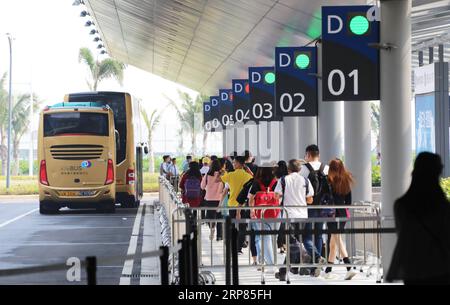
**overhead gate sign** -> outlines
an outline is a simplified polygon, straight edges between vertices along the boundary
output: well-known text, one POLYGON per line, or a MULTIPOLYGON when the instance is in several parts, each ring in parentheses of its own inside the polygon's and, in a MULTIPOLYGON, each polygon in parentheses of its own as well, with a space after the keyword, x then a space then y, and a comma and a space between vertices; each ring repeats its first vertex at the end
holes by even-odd
POLYGON ((379 100, 380 95, 379 42, 379 9, 374 6, 324 6, 322 11, 322 96, 324 101, 352 101, 379 100))
POLYGON ((275 65, 276 83, 275 87, 276 113, 277 116, 286 117, 291 116, 295 117, 306 116, 317 116, 318 112, 317 87, 317 53, 315 47, 277 47, 275 50, 275 65))

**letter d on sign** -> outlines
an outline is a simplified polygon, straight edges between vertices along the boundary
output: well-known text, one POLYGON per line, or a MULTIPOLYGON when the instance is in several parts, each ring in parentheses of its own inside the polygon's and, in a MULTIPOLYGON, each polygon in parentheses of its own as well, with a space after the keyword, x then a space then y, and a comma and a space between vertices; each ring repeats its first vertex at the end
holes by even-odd
POLYGON ((243 87, 242 84, 238 83, 235 83, 234 91, 237 93, 239 93, 243 91, 243 87))
POLYGON ((261 74, 257 72, 252 72, 251 79, 252 77, 252 82, 255 83, 257 83, 261 81, 261 74))
POLYGON ((208 111, 206 112, 210 111, 211 106, 209 105, 205 105, 205 111, 208 111))
POLYGON ((343 22, 341 18, 342 17, 340 17, 336 15, 329 15, 327 20, 328 28, 327 30, 329 34, 336 34, 340 32, 342 30, 343 26, 343 22), (334 19, 338 21, 339 25, 337 29, 333 30, 331 26, 332 20, 333 19, 334 19))
POLYGON ((280 53, 279 55, 279 59, 280 67, 286 67, 290 65, 291 59, 289 55, 290 54, 284 53, 280 53), (284 57, 285 61, 283 61, 283 59, 284 57))
POLYGON ((228 96, 227 92, 222 92, 221 95, 221 99, 224 100, 228 100, 228 96))
POLYGON ((67 270, 66 277, 67 281, 72 282, 78 281, 77 282, 81 281, 81 263, 79 258, 75 257, 71 257, 67 259, 66 264, 67 266, 71 266, 68 271, 67 270))

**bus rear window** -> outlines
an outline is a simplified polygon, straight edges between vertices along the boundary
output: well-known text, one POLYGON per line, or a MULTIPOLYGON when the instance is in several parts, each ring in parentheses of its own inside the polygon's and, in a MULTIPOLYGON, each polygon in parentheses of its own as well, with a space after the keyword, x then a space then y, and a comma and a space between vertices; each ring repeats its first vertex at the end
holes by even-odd
POLYGON ((76 112, 59 112, 61 113, 45 114, 44 117, 44 137, 70 135, 84 135, 105 136, 109 136, 108 121, 108 115, 100 113, 76 112))

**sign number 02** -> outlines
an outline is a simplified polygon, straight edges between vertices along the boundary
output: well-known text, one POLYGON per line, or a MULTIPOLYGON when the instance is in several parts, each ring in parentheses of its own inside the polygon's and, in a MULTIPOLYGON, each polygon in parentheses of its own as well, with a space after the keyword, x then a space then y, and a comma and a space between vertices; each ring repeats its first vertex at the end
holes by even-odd
POLYGON ((288 113, 292 111, 296 113, 303 112, 307 111, 303 108, 300 107, 305 103, 305 98, 304 94, 300 93, 295 93, 292 95, 288 93, 285 93, 281 95, 280 100, 280 107, 283 112, 288 113), (299 97, 300 99, 296 106, 294 108, 294 99, 295 97, 299 97))
MULTIPOLYGON (((346 81, 344 73, 342 71, 338 69, 333 69, 328 76, 328 86, 330 93, 336 96, 340 95, 344 92, 346 85, 346 81), (333 80, 335 75, 339 76, 340 84, 338 90, 336 90, 333 86, 333 80)), ((358 87, 358 71, 359 70, 355 69, 348 74, 348 77, 353 78, 353 94, 357 96, 359 92, 358 87)))

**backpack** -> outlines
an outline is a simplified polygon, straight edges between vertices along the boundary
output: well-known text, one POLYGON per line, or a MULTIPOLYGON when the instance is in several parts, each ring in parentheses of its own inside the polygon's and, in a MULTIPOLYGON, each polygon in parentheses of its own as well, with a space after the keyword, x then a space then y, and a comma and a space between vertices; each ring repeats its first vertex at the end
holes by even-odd
POLYGON ((328 205, 330 199, 329 195, 331 194, 331 188, 329 185, 327 177, 324 173, 325 164, 321 163, 320 167, 316 172, 313 168, 308 162, 304 165, 308 168, 309 172, 308 178, 314 190, 313 205, 328 205))
MULTIPOLYGON (((255 202, 255 206, 279 206, 279 201, 276 197, 275 193, 273 190, 278 180, 273 179, 267 188, 260 181, 259 184, 261 190, 256 193, 254 198, 255 202)), ((267 209, 264 213, 264 218, 277 218, 280 212, 280 209, 267 209)), ((257 218, 261 218, 262 210, 258 209, 255 212, 257 218)))
POLYGON ((236 200, 240 205, 244 205, 247 202, 248 198, 248 194, 253 183, 254 179, 250 179, 250 180, 246 182, 243 186, 242 190, 239 193, 236 199, 236 200))
POLYGON ((184 191, 184 196, 188 199, 196 199, 201 198, 202 194, 201 186, 200 188, 201 183, 199 179, 195 177, 188 177, 185 182, 184 191))

